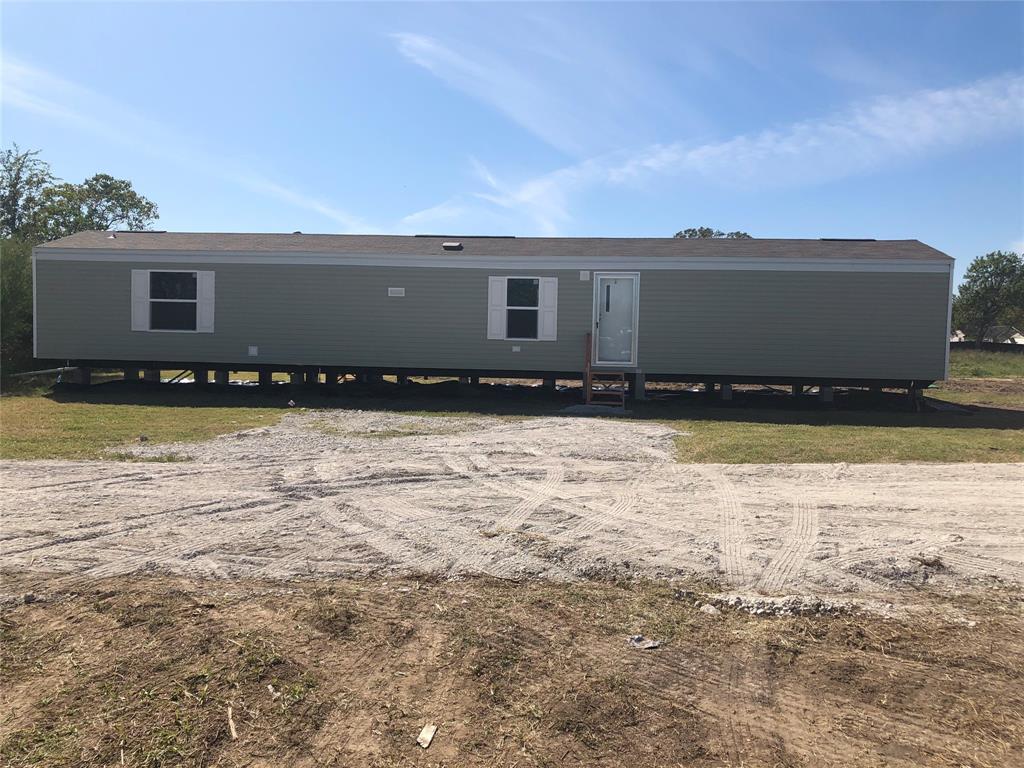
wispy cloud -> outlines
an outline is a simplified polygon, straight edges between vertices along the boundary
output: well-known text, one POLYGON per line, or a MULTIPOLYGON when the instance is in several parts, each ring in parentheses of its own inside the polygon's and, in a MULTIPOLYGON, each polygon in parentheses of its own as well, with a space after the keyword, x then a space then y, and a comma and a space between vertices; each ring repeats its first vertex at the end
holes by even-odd
POLYGON ((468 94, 500 111, 545 141, 560 149, 577 154, 581 149, 580 143, 550 111, 549 94, 540 84, 532 80, 515 67, 499 58, 477 51, 470 57, 447 46, 435 38, 419 34, 403 32, 392 35, 399 52, 409 60, 428 71, 453 88, 468 94))
POLYGON ((445 226, 450 223, 460 221, 469 211, 469 207, 457 199, 445 201, 437 205, 415 212, 404 217, 400 221, 400 227, 404 229, 437 226, 445 226))
POLYGON ((564 23, 553 15, 520 14, 506 19, 500 35, 489 38, 485 49, 471 39, 448 42, 431 35, 402 31, 390 35, 399 53, 452 88, 496 110, 549 145, 575 158, 632 143, 660 116, 688 128, 700 121, 699 110, 690 106, 684 111, 678 109, 671 89, 652 68, 642 66, 638 60, 617 50, 612 40, 594 38, 597 33, 575 19, 575 23, 564 23))
POLYGON ((835 114, 756 133, 695 145, 684 142, 651 146, 638 152, 608 153, 513 185, 499 180, 478 161, 472 160, 486 189, 476 194, 481 199, 527 218, 538 233, 553 234, 570 221, 573 195, 592 187, 613 187, 659 177, 697 178, 702 183, 746 191, 817 184, 868 173, 916 158, 1024 132, 1024 76, 1013 74, 980 80, 966 85, 914 93, 901 97, 886 97, 855 106, 835 114))
POLYGON ((782 128, 693 147, 680 143, 651 148, 608 170, 613 182, 644 172, 665 173, 694 172, 720 184, 759 187, 816 183, 872 171, 887 163, 983 141, 1024 129, 1024 77, 1015 74, 997 77, 947 89, 921 91, 904 97, 885 97, 824 118, 799 122, 782 128))
POLYGON ((281 183, 223 157, 198 149, 176 132, 108 96, 59 77, 4 53, 2 60, 2 102, 5 107, 26 111, 67 124, 146 154, 220 179, 295 208, 318 214, 346 231, 371 232, 375 229, 358 217, 330 203, 281 183))

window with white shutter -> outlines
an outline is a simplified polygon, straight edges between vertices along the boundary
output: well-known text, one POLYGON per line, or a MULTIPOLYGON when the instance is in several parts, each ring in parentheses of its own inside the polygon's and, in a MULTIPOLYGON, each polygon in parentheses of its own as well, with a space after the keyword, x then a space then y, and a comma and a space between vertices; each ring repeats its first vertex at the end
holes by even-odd
POLYGON ((133 331, 193 332, 214 332, 214 271, 131 270, 131 327, 133 331))
POLYGON ((531 340, 554 341, 557 336, 557 278, 547 278, 511 276, 507 277, 490 277, 488 287, 488 317, 487 338, 505 340, 531 340))

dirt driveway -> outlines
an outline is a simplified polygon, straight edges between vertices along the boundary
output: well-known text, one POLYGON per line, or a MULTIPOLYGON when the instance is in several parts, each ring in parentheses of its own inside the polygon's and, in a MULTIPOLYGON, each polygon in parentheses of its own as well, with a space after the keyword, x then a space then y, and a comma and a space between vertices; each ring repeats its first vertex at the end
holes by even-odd
POLYGON ((405 416, 385 413, 332 411, 289 414, 278 426, 233 434, 199 445, 139 446, 139 455, 192 459, 166 462, 6 462, 1 465, 4 489, 2 547, 4 566, 88 576, 108 576, 153 571, 192 576, 268 578, 382 573, 485 574, 503 578, 542 577, 559 580, 607 576, 715 575, 739 589, 769 593, 872 591, 919 581, 996 579, 1024 583, 1024 525, 1021 514, 1024 465, 687 465, 674 462, 675 431, 662 425, 622 420, 561 417, 519 420, 405 416), (941 566, 929 568, 913 558, 924 556, 941 558, 941 566))

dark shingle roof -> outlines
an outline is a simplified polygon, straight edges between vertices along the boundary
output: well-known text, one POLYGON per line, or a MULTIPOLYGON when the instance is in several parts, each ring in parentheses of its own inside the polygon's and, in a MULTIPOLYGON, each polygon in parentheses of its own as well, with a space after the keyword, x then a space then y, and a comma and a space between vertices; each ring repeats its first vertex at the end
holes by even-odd
POLYGON ((218 233, 151 232, 117 232, 114 238, 104 231, 85 231, 39 246, 43 249, 92 249, 116 251, 145 251, 182 252, 344 254, 413 256, 518 257, 649 257, 704 258, 708 257, 914 260, 951 260, 949 256, 916 240, 725 239, 541 237, 419 236, 381 235, 218 233), (462 251, 443 250, 442 242, 460 241, 462 251))

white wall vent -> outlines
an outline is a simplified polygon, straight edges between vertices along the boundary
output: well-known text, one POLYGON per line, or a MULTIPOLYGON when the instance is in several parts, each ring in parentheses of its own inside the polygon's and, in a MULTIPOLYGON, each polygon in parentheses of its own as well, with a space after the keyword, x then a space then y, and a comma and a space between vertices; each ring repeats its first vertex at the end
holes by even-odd
POLYGON ((390 297, 405 297, 405 287, 389 287, 387 290, 387 295, 390 297))

